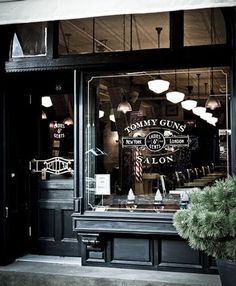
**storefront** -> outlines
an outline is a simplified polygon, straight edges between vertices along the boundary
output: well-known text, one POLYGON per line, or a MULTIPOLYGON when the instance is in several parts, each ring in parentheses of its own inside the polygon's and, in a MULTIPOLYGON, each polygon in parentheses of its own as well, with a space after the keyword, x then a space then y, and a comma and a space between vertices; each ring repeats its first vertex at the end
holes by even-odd
POLYGON ((44 255, 81 256, 83 265, 88 265, 212 273, 216 271, 215 262, 204 254, 193 250, 178 236, 172 223, 173 214, 177 209, 188 207, 188 194, 196 188, 203 188, 216 180, 235 173, 235 149, 234 130, 235 98, 235 7, 211 8, 202 9, 171 11, 149 11, 93 18, 89 17, 69 20, 62 20, 52 16, 53 22, 41 22, 1 26, 1 34, 5 42, 1 49, 1 150, 1 220, 1 232, 2 264, 8 263, 17 257, 29 253, 35 253, 44 255), (152 85, 161 83, 168 85, 162 90, 157 90, 152 85))

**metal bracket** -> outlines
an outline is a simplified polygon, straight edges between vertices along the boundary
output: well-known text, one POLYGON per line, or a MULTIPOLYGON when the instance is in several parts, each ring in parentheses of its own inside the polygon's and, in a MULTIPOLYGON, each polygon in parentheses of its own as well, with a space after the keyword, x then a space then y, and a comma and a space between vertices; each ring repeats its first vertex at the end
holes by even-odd
POLYGON ((35 159, 31 160, 30 164, 29 164, 31 172, 34 173, 41 173, 42 177, 46 177, 46 173, 57 175, 66 174, 64 173, 69 173, 73 174, 74 170, 73 171, 73 166, 74 160, 72 159, 68 159, 61 157, 53 157, 48 159, 42 160, 37 160, 35 159))

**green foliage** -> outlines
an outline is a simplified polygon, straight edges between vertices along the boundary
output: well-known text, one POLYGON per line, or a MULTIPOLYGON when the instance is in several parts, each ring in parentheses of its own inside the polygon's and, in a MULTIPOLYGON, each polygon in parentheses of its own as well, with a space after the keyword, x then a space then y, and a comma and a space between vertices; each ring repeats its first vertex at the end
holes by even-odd
POLYGON ((188 240, 189 244, 192 248, 204 251, 209 255, 211 255, 216 258, 227 258, 236 261, 236 177, 229 177, 225 179, 216 181, 214 185, 206 187, 202 190, 197 190, 190 194, 190 202, 188 209, 184 210, 178 210, 174 216, 174 225, 179 235, 188 240))

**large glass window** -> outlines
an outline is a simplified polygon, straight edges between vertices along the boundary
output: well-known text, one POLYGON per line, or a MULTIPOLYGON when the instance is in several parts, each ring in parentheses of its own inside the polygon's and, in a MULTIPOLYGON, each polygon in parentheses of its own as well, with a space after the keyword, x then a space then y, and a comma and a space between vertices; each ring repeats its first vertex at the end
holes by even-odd
POLYGON ((184 12, 184 45, 187 46, 205 45, 218 44, 226 44, 226 32, 223 14, 219 8, 215 9, 211 9, 191 10, 184 12))
POLYGON ((169 90, 158 94, 149 89, 148 81, 158 79, 160 73, 139 73, 94 77, 89 80, 87 101, 85 109, 85 160, 86 209, 92 211, 117 211, 172 212, 181 207, 185 207, 188 200, 188 192, 212 184, 216 179, 226 176, 229 171, 228 144, 229 129, 228 122, 228 104, 227 75, 226 70, 210 69, 194 70, 168 71, 161 74, 161 78, 170 82, 169 90), (177 90, 185 94, 183 101, 194 100, 197 108, 193 110, 185 109, 185 105, 181 101, 176 103, 176 96, 167 99, 167 92, 177 90), (218 106, 213 104, 205 108, 206 102, 210 99, 217 102, 218 106), (199 114, 199 107, 206 112, 199 114))
POLYGON ((160 48, 169 48, 169 13, 158 13, 153 14, 127 15, 110 16, 62 21, 60 22, 59 33, 59 54, 97 53, 136 50, 160 48))
POLYGON ((46 55, 46 42, 47 30, 46 23, 30 23, 28 24, 20 24, 16 26, 16 31, 14 34, 12 44, 12 52, 11 50, 12 57, 24 57, 29 56, 46 55))
MULTIPOLYGON (((37 172, 40 172, 42 180, 72 178, 74 166, 74 133, 73 110, 73 94, 67 93, 60 93, 60 91, 55 94, 44 94, 41 99, 42 105, 42 114, 40 127, 40 157, 38 161, 33 162, 37 172)), ((56 88, 60 89, 62 85, 57 85, 56 88)))

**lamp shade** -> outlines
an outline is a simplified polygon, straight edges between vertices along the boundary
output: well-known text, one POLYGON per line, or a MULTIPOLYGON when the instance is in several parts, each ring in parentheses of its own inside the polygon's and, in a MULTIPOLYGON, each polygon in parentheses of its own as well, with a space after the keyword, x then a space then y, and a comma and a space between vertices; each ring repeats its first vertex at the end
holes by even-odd
POLYGON ((73 125, 73 121, 71 117, 66 117, 63 121, 64 124, 68 126, 71 125, 73 125))
POLYGON ((99 110, 99 118, 102 118, 103 117, 105 112, 103 111, 105 110, 99 110))
POLYGON ((122 100, 120 104, 118 105, 117 110, 118 111, 125 113, 130 112, 128 111, 132 111, 132 107, 131 106, 127 100, 122 100))
POLYGON ((206 112, 200 115, 200 117, 201 119, 206 120, 212 117, 212 113, 208 112, 206 112))
POLYGON ((193 107, 192 111, 194 114, 199 116, 204 113, 206 112, 206 108, 204 107, 199 106, 194 108, 193 107))
POLYGON ((185 96, 185 94, 181 92, 175 91, 170 92, 166 93, 166 96, 167 100, 173 103, 175 103, 175 104, 180 102, 183 101, 183 100, 185 96))
POLYGON ((197 101, 189 99, 186 100, 181 102, 182 109, 183 108, 187 110, 191 110, 197 106, 197 101))
POLYGON ((111 108, 109 117, 110 121, 115 122, 115 119, 114 110, 115 109, 111 108))
POLYGON ((41 100, 41 102, 42 106, 47 107, 51 107, 53 105, 51 100, 50 96, 43 96, 41 100))
POLYGON ((210 124, 214 125, 215 127, 215 125, 218 121, 218 118, 214 117, 209 117, 206 121, 210 124))
POLYGON ((41 119, 44 119, 42 120, 47 119, 47 115, 46 114, 43 110, 42 112, 41 119))
POLYGON ((158 79, 154 80, 148 81, 148 88, 152 91, 159 94, 160 93, 161 93, 169 89, 169 87, 170 83, 168 81, 161 79, 158 79))
POLYGON ((210 95, 207 100, 205 104, 205 107, 211 109, 211 110, 215 110, 217 108, 221 107, 221 104, 218 98, 214 95, 210 95))

